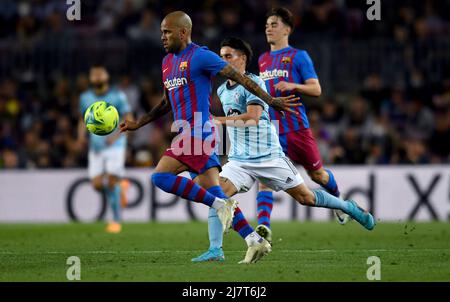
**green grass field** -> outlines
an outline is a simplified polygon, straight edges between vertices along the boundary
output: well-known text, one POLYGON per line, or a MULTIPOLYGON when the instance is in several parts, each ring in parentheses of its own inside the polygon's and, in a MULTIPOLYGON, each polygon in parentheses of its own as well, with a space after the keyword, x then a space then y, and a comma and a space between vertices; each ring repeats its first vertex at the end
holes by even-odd
POLYGON ((224 237, 225 262, 191 263, 190 259, 207 248, 207 228, 204 222, 174 224, 158 223, 136 224, 126 224, 121 234, 115 235, 104 233, 104 224, 68 224, 32 225, 0 224, 0 281, 66 281, 66 259, 70 256, 78 256, 81 261, 81 281, 367 281, 366 272, 369 267, 366 260, 370 256, 378 256, 381 261, 381 281, 450 281, 450 223, 420 223, 378 224, 374 231, 368 232, 353 222, 346 226, 341 226, 336 223, 303 223, 273 222, 274 240, 273 252, 254 265, 240 265, 236 263, 245 256, 246 245, 234 231, 224 237))

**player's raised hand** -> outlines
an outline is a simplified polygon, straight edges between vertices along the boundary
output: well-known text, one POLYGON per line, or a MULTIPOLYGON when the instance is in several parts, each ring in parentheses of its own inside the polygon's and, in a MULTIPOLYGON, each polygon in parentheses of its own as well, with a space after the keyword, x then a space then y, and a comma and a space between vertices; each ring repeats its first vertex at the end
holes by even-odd
POLYGON ((132 131, 136 130, 141 127, 140 126, 138 123, 138 122, 131 120, 126 120, 119 125, 120 129, 120 133, 127 131, 132 131))
POLYGON ((302 103, 298 102, 300 98, 294 95, 290 95, 290 96, 272 98, 272 103, 270 104, 275 110, 280 111, 287 111, 292 113, 298 115, 298 112, 297 112, 291 108, 294 107, 302 106, 302 103))
POLYGON ((290 83, 285 81, 281 81, 274 85, 275 90, 283 92, 288 91, 292 91, 296 89, 296 85, 298 85, 294 83, 290 83))

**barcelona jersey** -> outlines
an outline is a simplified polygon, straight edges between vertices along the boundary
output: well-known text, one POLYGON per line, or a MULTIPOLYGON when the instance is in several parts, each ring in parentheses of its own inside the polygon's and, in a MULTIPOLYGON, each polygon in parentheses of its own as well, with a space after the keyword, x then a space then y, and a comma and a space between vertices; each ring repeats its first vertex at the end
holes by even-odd
MULTIPOLYGON (((274 86, 281 81, 303 84, 307 80, 313 78, 318 79, 311 59, 306 51, 293 48, 289 46, 285 48, 277 51, 271 51, 263 53, 259 58, 258 63, 260 72, 258 76, 265 82, 268 93, 274 97, 287 96, 293 94, 301 97, 298 93, 291 91, 282 92, 276 91, 274 86)), ((301 129, 309 128, 309 122, 306 113, 305 106, 291 107, 300 114, 297 116, 289 112, 285 112, 285 118, 277 111, 270 107, 270 116, 271 120, 277 120, 280 134, 298 131, 301 129)))

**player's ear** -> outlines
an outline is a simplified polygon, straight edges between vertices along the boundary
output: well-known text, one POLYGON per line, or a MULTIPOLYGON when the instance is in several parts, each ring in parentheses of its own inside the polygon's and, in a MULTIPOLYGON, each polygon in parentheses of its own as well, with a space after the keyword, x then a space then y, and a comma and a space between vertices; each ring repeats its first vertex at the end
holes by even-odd
POLYGON ((180 40, 184 40, 183 41, 186 39, 188 32, 187 28, 182 27, 181 29, 180 27, 179 34, 180 40))
POLYGON ((291 27, 287 26, 285 26, 285 33, 288 37, 290 35, 292 31, 291 27))

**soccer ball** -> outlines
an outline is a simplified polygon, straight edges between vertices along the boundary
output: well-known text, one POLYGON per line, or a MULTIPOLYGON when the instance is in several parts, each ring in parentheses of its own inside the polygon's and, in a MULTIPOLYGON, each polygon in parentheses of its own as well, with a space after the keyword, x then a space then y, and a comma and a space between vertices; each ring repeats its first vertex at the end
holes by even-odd
POLYGON ((86 125, 87 130, 92 133, 98 135, 102 136, 107 135, 111 133, 116 129, 119 119, 119 115, 117 109, 112 105, 104 101, 98 101, 89 106, 84 115, 84 121, 86 125))

